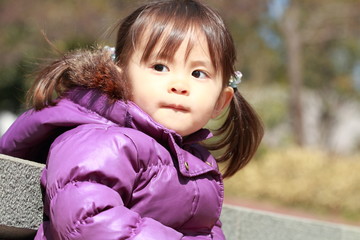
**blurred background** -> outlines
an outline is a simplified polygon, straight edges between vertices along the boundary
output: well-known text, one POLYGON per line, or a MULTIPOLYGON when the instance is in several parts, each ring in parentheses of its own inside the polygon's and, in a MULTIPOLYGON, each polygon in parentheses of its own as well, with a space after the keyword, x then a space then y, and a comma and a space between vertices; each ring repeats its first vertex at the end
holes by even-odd
MULTIPOLYGON (((235 40, 238 53, 237 68, 245 75, 239 88, 242 93, 255 108, 263 119, 266 130, 264 139, 254 160, 236 175, 225 181, 226 202, 253 207, 273 209, 298 214, 307 214, 312 217, 360 225, 360 28, 360 0, 208 0, 203 2, 217 9, 224 18, 235 40)), ((20 113, 26 110, 24 99, 32 80, 31 74, 45 61, 59 56, 46 38, 61 52, 98 45, 114 45, 117 22, 145 1, 123 0, 98 0, 86 1, 66 0, 60 1, 46 0, 0 0, 0 136, 20 113)))

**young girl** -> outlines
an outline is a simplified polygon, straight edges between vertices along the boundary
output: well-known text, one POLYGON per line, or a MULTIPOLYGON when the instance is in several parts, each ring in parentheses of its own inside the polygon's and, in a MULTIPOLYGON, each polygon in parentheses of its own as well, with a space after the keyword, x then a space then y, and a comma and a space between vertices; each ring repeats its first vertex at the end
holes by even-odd
POLYGON ((218 169, 217 162, 228 162, 224 177, 231 176, 248 163, 256 150, 263 134, 262 126, 256 114, 236 89, 237 76, 234 71, 235 51, 232 39, 222 20, 217 13, 195 0, 171 0, 151 3, 139 8, 121 22, 118 33, 114 61, 109 50, 77 51, 67 54, 41 71, 31 90, 33 109, 21 115, 0 141, 0 153, 46 163, 41 179, 44 205, 44 221, 37 232, 36 239, 157 239, 224 239, 219 218, 221 211, 224 193, 221 173, 218 169), (209 147, 200 143, 212 135, 203 128, 209 120, 218 116, 229 105, 227 120, 215 133, 217 137, 209 147), (211 150, 224 149, 224 154, 215 160, 205 147, 211 150))

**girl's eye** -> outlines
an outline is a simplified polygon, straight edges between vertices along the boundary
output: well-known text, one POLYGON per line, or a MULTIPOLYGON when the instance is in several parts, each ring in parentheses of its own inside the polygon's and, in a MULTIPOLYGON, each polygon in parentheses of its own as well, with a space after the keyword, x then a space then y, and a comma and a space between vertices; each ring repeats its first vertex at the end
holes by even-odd
POLYGON ((196 78, 201 78, 201 79, 209 77, 208 76, 205 72, 198 70, 196 70, 192 72, 192 76, 196 78))
POLYGON ((169 71, 168 67, 164 66, 166 65, 161 64, 157 64, 153 66, 153 68, 155 71, 162 72, 167 72, 169 71))

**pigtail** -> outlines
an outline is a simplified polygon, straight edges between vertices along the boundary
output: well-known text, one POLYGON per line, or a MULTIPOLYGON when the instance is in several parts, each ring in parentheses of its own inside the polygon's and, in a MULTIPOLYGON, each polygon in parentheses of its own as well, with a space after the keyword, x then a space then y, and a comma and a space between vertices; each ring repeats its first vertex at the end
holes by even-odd
POLYGON ((209 150, 218 150, 222 149, 223 154, 216 158, 218 162, 228 162, 224 174, 224 178, 232 176, 249 162, 255 153, 260 143, 264 133, 262 122, 256 112, 237 90, 236 90, 232 101, 229 108, 227 118, 224 123, 215 133, 219 140, 215 143, 206 145, 209 150))
POLYGON ((36 110, 40 110, 48 106, 55 105, 57 101, 56 99, 61 98, 63 94, 73 88, 78 87, 93 89, 98 89, 107 95, 110 100, 127 100, 129 95, 128 85, 123 77, 121 72, 111 58, 111 53, 105 49, 97 49, 95 50, 78 50, 67 53, 61 58, 54 61, 39 71, 32 86, 29 91, 27 97, 28 104, 36 110))
POLYGON ((27 93, 27 103, 29 107, 32 107, 37 110, 43 109, 45 107, 54 104, 53 99, 56 94, 60 94, 60 84, 64 75, 68 69, 66 62, 62 58, 53 62, 36 73, 35 72, 36 77, 33 84, 27 93))

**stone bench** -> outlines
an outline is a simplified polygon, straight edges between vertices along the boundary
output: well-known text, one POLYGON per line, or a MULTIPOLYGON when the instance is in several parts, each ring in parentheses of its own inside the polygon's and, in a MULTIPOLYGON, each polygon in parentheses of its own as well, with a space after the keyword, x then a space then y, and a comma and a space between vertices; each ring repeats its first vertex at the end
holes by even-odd
MULTIPOLYGON (((339 224, 335 224, 279 214, 240 207, 225 204, 223 210, 221 217, 224 232, 228 240, 360 240, 360 228, 339 224)), ((0 239, 33 239, 36 230, 38 226, 42 221, 42 212, 41 193, 39 183, 39 179, 40 173, 44 165, 0 154, 0 239)))

